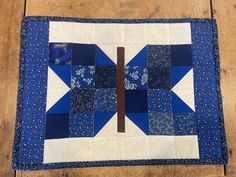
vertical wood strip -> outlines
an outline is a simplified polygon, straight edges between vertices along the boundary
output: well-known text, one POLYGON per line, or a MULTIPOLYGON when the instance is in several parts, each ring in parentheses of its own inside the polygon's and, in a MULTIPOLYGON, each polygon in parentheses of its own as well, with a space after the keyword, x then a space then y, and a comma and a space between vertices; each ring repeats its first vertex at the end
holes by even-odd
POLYGON ((118 47, 117 50, 117 126, 117 131, 120 132, 125 132, 125 90, 124 85, 125 87, 124 80, 124 49, 125 51, 124 47, 118 47))
POLYGON ((17 94, 18 72, 18 68, 20 40, 20 32, 21 20, 23 15, 24 9, 24 0, 1 0, 0 9, 0 72, 0 121, 0 177, 11 177, 15 176, 15 172, 12 168, 11 160, 12 162, 12 147, 14 134, 16 114, 16 98, 17 94))
POLYGON ((218 28, 219 42, 220 54, 221 76, 221 87, 223 102, 224 116, 226 132, 227 137, 228 151, 229 161, 225 171, 227 176, 236 176, 236 118, 235 120, 236 112, 236 91, 235 93, 236 81, 236 47, 235 43, 236 37, 236 0, 212 0, 213 15, 217 22, 218 28))

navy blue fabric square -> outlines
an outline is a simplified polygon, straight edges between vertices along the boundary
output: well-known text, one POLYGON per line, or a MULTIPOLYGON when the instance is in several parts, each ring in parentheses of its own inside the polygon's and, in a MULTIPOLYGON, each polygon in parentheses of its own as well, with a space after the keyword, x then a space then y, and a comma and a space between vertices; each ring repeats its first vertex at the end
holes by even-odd
POLYGON ((171 64, 171 57, 170 46, 168 45, 149 45, 147 46, 148 56, 148 66, 151 67, 157 66, 164 67, 169 67, 171 64))
POLYGON ((95 96, 95 111, 101 112, 110 111, 116 111, 117 109, 117 97, 116 88, 98 88, 100 89, 96 89, 95 96))
POLYGON ((171 45, 171 65, 174 66, 192 66, 192 52, 191 45, 171 45))
POLYGON ((125 89, 129 90, 136 89, 145 89, 147 88, 147 84, 148 76, 147 68, 143 66, 125 66, 125 89))
POLYGON ((171 85, 170 71, 170 67, 149 67, 148 70, 148 88, 153 89, 170 89, 171 85))
POLYGON ((196 128, 195 113, 175 113, 174 115, 173 113, 174 127, 175 135, 196 135, 196 128))
POLYGON ((174 135, 174 131, 173 116, 171 113, 160 113, 150 112, 148 113, 149 125, 149 134, 152 135, 174 135))
POLYGON ((95 66, 89 66, 75 65, 73 66, 72 67, 71 85, 71 87, 72 89, 76 87, 79 88, 91 88, 95 87, 95 66))
POLYGON ((72 58, 72 48, 73 48, 72 44, 62 43, 49 43, 49 63, 52 64, 62 64, 60 65, 67 64, 71 64, 72 58))
POLYGON ((125 112, 128 113, 143 112, 147 112, 147 107, 148 109, 147 102, 147 90, 126 90, 125 93, 125 112))
POLYGON ((95 76, 96 74, 95 80, 95 84, 96 88, 112 88, 116 87, 116 67, 102 66, 96 66, 95 71, 95 76))
POLYGON ((172 112, 171 99, 171 90, 167 89, 148 89, 148 111, 154 112, 157 113, 170 113, 172 112))
POLYGON ((73 44, 72 62, 73 65, 95 65, 95 45, 93 44, 73 44))
POLYGON ((94 113, 78 113, 76 114, 71 114, 69 120, 69 137, 93 137, 94 135, 94 113))
POLYGON ((46 132, 45 139, 52 139, 65 138, 69 137, 69 114, 67 113, 65 114, 47 114, 46 117, 46 132))
POLYGON ((93 112, 94 110, 94 101, 95 89, 87 89, 73 88, 71 92, 71 112, 74 113, 89 112, 93 112))

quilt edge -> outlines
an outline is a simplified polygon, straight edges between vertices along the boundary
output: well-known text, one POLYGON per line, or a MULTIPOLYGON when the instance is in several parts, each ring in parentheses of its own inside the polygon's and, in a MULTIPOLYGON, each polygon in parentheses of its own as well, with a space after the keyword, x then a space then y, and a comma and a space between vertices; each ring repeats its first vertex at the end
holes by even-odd
POLYGON ((17 103, 17 111, 15 127, 15 131, 13 147, 12 152, 12 168, 16 170, 40 170, 45 169, 68 168, 96 167, 107 166, 118 166, 149 165, 162 165, 179 164, 192 165, 196 164, 213 165, 220 165, 227 164, 228 160, 228 155, 226 137, 224 126, 223 108, 220 87, 220 65, 219 56, 218 37, 216 20, 208 18, 192 18, 170 19, 97 19, 75 18, 68 17, 30 16, 26 16, 28 17, 23 17, 21 26, 20 55, 18 90, 17 103), (23 102, 23 95, 24 81, 25 73, 24 75, 25 59, 25 47, 28 23, 30 21, 50 21, 48 20, 62 21, 82 22, 87 23, 91 22, 100 23, 102 22, 107 23, 109 22, 114 23, 157 23, 155 22, 171 23, 169 22, 175 23, 179 22, 182 23, 186 22, 197 23, 212 23, 213 41, 214 55, 216 68, 217 90, 218 99, 219 107, 219 117, 221 134, 222 150, 223 158, 221 159, 178 159, 166 160, 167 159, 140 160, 111 161, 83 162, 70 162, 46 164, 20 164, 18 161, 21 130, 21 118, 23 102))
POLYGON ((16 118, 15 127, 14 140, 12 150, 12 167, 13 169, 17 169, 18 165, 19 147, 20 142, 21 130, 22 115, 23 107, 24 84, 25 72, 25 55, 26 37, 28 24, 28 20, 24 18, 22 18, 21 26, 20 39, 20 43, 19 62, 18 80, 18 84, 17 103, 16 118))
POLYGON ((219 115, 219 125, 221 138, 222 154, 223 160, 225 165, 226 164, 228 163, 228 152, 226 135, 223 110, 223 104, 221 91, 220 76, 220 58, 218 40, 218 36, 217 25, 216 21, 212 23, 213 44, 214 55, 215 67, 216 78, 217 90, 218 107, 219 115))

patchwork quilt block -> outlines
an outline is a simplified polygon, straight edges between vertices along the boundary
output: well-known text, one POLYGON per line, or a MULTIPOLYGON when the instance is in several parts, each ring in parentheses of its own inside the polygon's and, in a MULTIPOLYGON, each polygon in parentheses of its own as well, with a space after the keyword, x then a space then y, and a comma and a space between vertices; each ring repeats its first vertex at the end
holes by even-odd
POLYGON ((18 169, 44 169, 70 167, 76 167, 122 165, 181 164, 227 164, 227 151, 223 120, 223 116, 219 77, 219 61, 216 24, 215 20, 209 19, 130 20, 86 19, 61 18, 56 17, 26 17, 22 22, 19 84, 17 118, 15 138, 13 150, 13 168, 18 169))

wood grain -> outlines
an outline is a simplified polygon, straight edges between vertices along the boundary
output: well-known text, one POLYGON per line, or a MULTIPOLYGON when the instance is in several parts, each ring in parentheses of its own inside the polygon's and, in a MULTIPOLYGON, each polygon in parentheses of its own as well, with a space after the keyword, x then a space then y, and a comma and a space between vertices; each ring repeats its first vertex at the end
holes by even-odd
MULTIPOLYGON (((105 0, 99 0, 95 1, 89 0, 27 0, 26 9, 26 15, 62 16, 88 18, 173 18, 196 17, 202 18, 211 16, 210 5, 210 1, 206 0, 105 0)), ((14 123, 15 121, 18 66, 19 40, 19 32, 20 22, 24 9, 24 2, 21 0, 2 0, 0 7, 0 66, 0 111, 0 177, 10 177, 14 176, 14 172, 11 168, 11 149, 13 138, 14 123)), ((221 79, 225 118, 229 149, 230 160, 226 170, 227 176, 236 175, 236 145, 235 141, 236 137, 236 122, 234 117, 236 114, 235 91, 236 75, 236 62, 235 46, 236 33, 235 29, 236 15, 236 0, 212 0, 214 16, 217 20, 219 29, 219 34, 221 62, 221 79)), ((16 176, 21 177, 47 177, 92 176, 169 176, 177 177, 178 176, 224 176, 223 166, 136 166, 134 167, 106 167, 75 169, 64 169, 56 170, 23 172, 17 171, 16 176)))
POLYGON ((235 120, 236 112, 236 81, 236 32, 236 0, 213 0, 213 16, 217 19, 219 36, 219 42, 221 62, 221 86, 223 98, 224 113, 227 137, 229 152, 229 163, 226 169, 226 174, 230 176, 232 175, 236 175, 236 118, 235 120))
POLYGON ((200 17, 210 17, 210 2, 207 0, 143 0, 84 0, 27 0, 26 11, 26 15, 30 16, 31 15, 57 16, 89 18, 171 18, 200 17))
MULTIPOLYGON (((31 16, 62 16, 69 17, 92 18, 183 18, 187 17, 210 18, 211 16, 210 1, 204 0, 158 0, 160 1, 152 0, 95 0, 97 1, 89 0, 27 0, 26 9, 26 15, 31 16)), ((182 166, 178 165, 176 166, 146 166, 124 167, 100 167, 94 168, 72 169, 64 169, 44 171, 30 171, 32 172, 20 171, 17 172, 17 177, 43 177, 41 176, 54 177, 99 176, 151 176, 157 176, 159 175, 164 177, 193 176, 224 176, 224 170, 223 166, 182 166)))
POLYGON ((23 15, 24 9, 24 1, 18 0, 1 0, 0 10, 1 14, 0 15, 0 177, 14 177, 14 172, 11 166, 11 155, 15 124, 16 104, 17 87, 18 79, 18 64, 20 32, 20 25, 21 19, 23 15))

